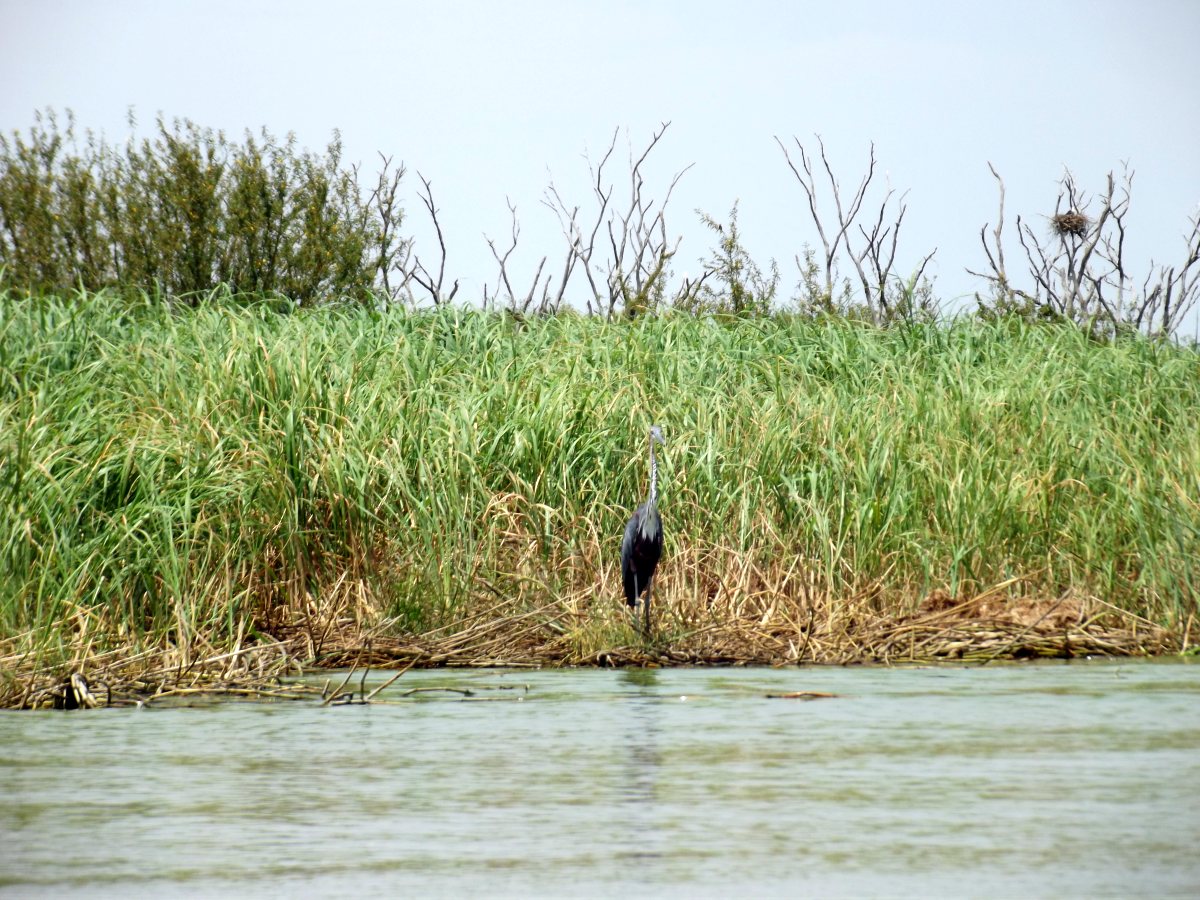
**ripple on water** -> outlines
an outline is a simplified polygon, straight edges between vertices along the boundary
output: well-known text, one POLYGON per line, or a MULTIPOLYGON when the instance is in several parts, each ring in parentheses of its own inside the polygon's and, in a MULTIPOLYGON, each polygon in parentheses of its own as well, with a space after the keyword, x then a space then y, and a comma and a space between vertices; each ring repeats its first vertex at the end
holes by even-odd
POLYGON ((1185 786, 1200 782, 1200 665, 1112 664, 912 669, 861 668, 409 673, 390 691, 396 705, 321 708, 314 704, 223 704, 199 709, 0 714, 0 890, 20 896, 250 896, 537 895, 724 896, 732 891, 758 895, 1126 895, 1189 896, 1199 881, 1200 812, 1185 786), (520 702, 474 703, 449 693, 399 694, 416 686, 474 688, 477 696, 520 698, 520 702), (839 696, 812 702, 766 698, 785 691, 826 691, 839 696))

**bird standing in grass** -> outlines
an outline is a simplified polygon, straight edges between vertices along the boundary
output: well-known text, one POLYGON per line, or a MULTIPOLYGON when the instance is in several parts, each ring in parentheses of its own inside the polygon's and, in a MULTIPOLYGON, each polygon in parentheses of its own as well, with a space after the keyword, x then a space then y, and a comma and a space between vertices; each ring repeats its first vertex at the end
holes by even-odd
POLYGON ((625 598, 630 609, 634 610, 643 594, 643 634, 648 637, 651 630, 650 604, 652 580, 661 554, 663 543, 663 530, 657 502, 657 467, 654 444, 664 445, 664 440, 659 426, 651 425, 649 432, 649 456, 650 478, 649 496, 636 510, 626 526, 621 546, 621 567, 625 598))

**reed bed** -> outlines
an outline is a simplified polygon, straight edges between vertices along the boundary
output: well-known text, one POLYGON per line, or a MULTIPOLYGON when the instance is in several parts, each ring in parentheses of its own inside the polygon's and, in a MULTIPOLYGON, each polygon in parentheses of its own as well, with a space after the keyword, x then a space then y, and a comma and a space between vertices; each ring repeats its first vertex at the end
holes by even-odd
POLYGON ((101 294, 36 300, 0 296, 0 704, 23 705, 74 671, 105 672, 114 683, 171 671, 219 683, 235 658, 269 681, 299 666, 881 661, 1176 651, 1191 644, 1200 576, 1200 356, 1195 349, 1133 337, 1101 344, 1074 327, 971 321, 886 328, 786 316, 727 320, 674 315, 611 322, 569 314, 528 320, 451 308, 423 312, 332 307, 283 313, 274 305, 216 300, 185 311, 101 294), (645 490, 645 430, 660 422, 669 441, 659 463, 667 547, 655 590, 657 633, 641 639, 622 610, 616 558, 623 522, 645 490))

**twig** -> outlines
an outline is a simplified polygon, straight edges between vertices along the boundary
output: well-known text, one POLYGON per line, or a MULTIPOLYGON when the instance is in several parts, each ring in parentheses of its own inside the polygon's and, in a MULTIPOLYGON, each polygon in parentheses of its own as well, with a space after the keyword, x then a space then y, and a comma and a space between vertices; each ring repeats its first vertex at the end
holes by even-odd
POLYGON ((368 695, 364 696, 364 702, 369 703, 379 693, 391 685, 416 665, 419 660, 415 658, 385 682, 376 688, 368 695))
POLYGON ((347 673, 345 677, 335 690, 327 696, 326 696, 321 705, 324 707, 330 705, 340 694, 342 690, 356 672, 353 666, 347 673))

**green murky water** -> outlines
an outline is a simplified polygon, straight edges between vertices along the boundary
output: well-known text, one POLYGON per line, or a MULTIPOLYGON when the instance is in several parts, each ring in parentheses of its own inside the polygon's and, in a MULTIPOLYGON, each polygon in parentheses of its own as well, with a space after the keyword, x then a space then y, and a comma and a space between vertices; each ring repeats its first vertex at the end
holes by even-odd
POLYGON ((321 707, 314 703, 222 704, 199 708, 0 714, 0 894, 25 897, 764 896, 1189 896, 1200 894, 1200 664, 1105 663, 974 668, 481 672, 411 672, 386 693, 396 705, 321 707), (402 687, 471 687, 473 696, 432 692, 401 696, 402 687), (765 697, 786 691, 823 691, 839 697, 809 701, 765 697))

